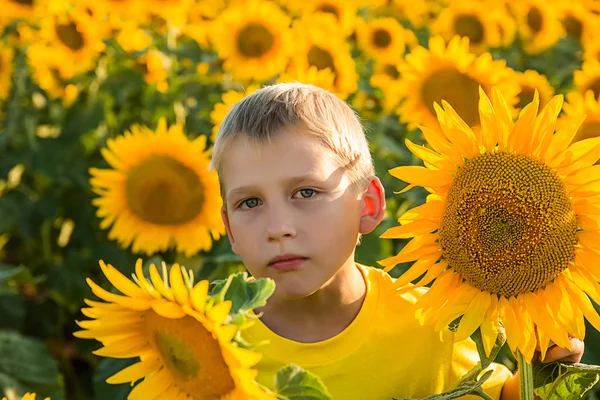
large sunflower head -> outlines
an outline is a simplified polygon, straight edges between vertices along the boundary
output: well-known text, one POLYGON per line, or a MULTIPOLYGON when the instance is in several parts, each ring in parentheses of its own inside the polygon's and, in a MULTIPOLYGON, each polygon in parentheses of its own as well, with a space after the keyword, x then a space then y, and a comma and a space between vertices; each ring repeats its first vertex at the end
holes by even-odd
POLYGON ((81 310, 91 320, 77 322, 83 330, 75 333, 78 338, 99 340, 104 346, 93 353, 100 356, 115 358, 128 358, 139 357, 140 361, 108 378, 107 382, 112 384, 131 383, 144 379, 130 392, 129 399, 146 399, 152 396, 169 399, 185 398, 199 400, 213 400, 275 399, 271 395, 262 391, 254 381, 257 371, 250 368, 260 360, 261 355, 237 346, 233 339, 238 330, 235 325, 225 324, 231 305, 230 300, 216 303, 208 297, 209 281, 201 281, 194 285, 192 273, 175 263, 168 272, 164 262, 161 275, 153 263, 149 267, 150 281, 143 273, 142 263, 139 259, 135 267, 134 282, 128 279, 112 266, 100 261, 101 268, 110 282, 122 295, 107 291, 88 279, 92 292, 105 302, 85 300, 89 307, 81 310))
POLYGON ((519 88, 517 108, 520 110, 533 101, 536 90, 539 94, 540 106, 542 109, 550 100, 554 94, 554 89, 545 76, 534 70, 527 70, 523 72, 516 72, 514 78, 518 84, 519 88))
POLYGON ((594 97, 597 98, 600 96, 600 61, 596 60, 589 60, 591 61, 584 62, 581 69, 574 72, 574 82, 576 91, 583 95, 585 95, 588 91, 592 92, 594 97))
POLYGON ((461 316, 455 340, 465 339, 480 327, 488 355, 493 346, 501 321, 506 330, 507 342, 513 351, 519 350, 530 363, 536 348, 536 333, 543 354, 551 340, 561 347, 570 349, 569 335, 583 339, 585 330, 584 317, 600 330, 600 317, 587 296, 600 304, 599 270, 600 254, 600 193, 597 183, 600 179, 600 168, 594 164, 600 156, 600 138, 587 139, 571 144, 581 122, 581 118, 555 132, 557 117, 562 107, 562 96, 555 96, 538 115, 539 96, 522 110, 515 123, 500 91, 493 88, 491 101, 481 89, 479 108, 482 129, 474 132, 447 102, 435 106, 441 130, 422 128, 431 149, 407 141, 407 147, 427 165, 392 168, 391 174, 412 186, 424 186, 431 193, 424 204, 406 212, 399 220, 401 225, 387 230, 383 238, 413 238, 398 254, 380 262, 389 269, 397 263, 418 260, 397 282, 400 287, 427 272, 417 286, 436 281, 419 302, 418 318, 424 323, 432 323, 440 330, 461 316))
POLYGON ((559 128, 563 127, 567 127, 584 119, 573 141, 577 141, 596 137, 600 137, 600 99, 596 98, 591 91, 583 95, 576 93, 571 93, 567 95, 567 101, 564 105, 562 114, 558 121, 559 128))
POLYGON ((389 17, 384 18, 379 18, 366 21, 362 19, 358 19, 356 30, 358 44, 366 53, 376 60, 382 62, 386 62, 397 61, 400 56, 404 53, 405 47, 404 34, 404 29, 396 19, 389 17))
POLYGON ((111 169, 90 168, 91 182, 92 190, 101 197, 94 199, 94 203, 98 208, 97 215, 102 219, 101 228, 111 227, 108 238, 115 239, 124 247, 131 245, 134 252, 143 252, 150 254, 173 247, 188 256, 211 248, 212 242, 225 233, 219 211, 222 203, 216 172, 208 170, 210 151, 206 151, 206 136, 202 135, 191 141, 184 133, 182 126, 177 124, 168 127, 165 120, 161 118, 155 132, 144 126, 135 125, 124 135, 108 140, 106 148, 101 151, 111 169))
POLYGON ((408 54, 400 68, 400 94, 402 102, 397 111, 402 122, 409 123, 413 128, 419 125, 438 126, 434 104, 444 99, 451 102, 462 119, 471 127, 479 125, 478 100, 478 87, 482 87, 490 94, 492 86, 497 86, 503 94, 511 107, 515 104, 518 86, 512 78, 514 71, 507 67, 504 60, 494 61, 488 52, 478 56, 469 52, 469 38, 454 37, 446 46, 443 37, 435 36, 429 40, 429 48, 417 47, 408 54))
POLYGON ((13 64, 14 50, 10 47, 5 47, 0 43, 0 101, 6 100, 10 93, 12 85, 13 70, 14 70, 13 64))
POLYGON ((221 97, 221 101, 215 105, 210 113, 210 120, 213 125, 211 141, 215 141, 222 122, 232 106, 247 96, 257 91, 259 87, 255 85, 250 85, 243 91, 231 90, 224 93, 221 97))
POLYGON ((555 3, 549 3, 542 0, 512 0, 509 4, 515 16, 517 23, 519 34, 523 42, 523 47, 526 52, 534 54, 544 51, 555 44, 564 33, 564 29, 560 21, 560 11, 555 3))
POLYGON ((212 38, 213 43, 221 58, 225 60, 223 68, 232 74, 235 79, 244 80, 266 80, 283 71, 289 59, 291 48, 290 18, 274 3, 264 0, 251 0, 247 2, 232 2, 215 22, 212 38))
POLYGON ((508 36, 506 29, 502 30, 503 26, 500 22, 510 18, 504 7, 498 5, 494 2, 488 2, 484 5, 480 2, 469 1, 467 2, 454 2, 442 11, 432 26, 432 33, 442 35, 447 41, 456 35, 469 38, 470 47, 472 52, 481 53, 491 47, 498 47, 506 41, 508 36))

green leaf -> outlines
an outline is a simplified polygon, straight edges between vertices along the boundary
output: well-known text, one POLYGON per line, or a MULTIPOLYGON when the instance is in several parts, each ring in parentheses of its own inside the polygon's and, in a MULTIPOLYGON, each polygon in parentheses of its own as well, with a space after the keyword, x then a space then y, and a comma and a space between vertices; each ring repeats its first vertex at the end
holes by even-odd
POLYGON ((45 344, 41 341, 23 336, 17 332, 3 331, 0 336, 0 372, 20 381, 34 384, 51 385, 60 385, 61 381, 58 369, 56 362, 49 353, 45 344))
POLYGON ((533 364, 534 382, 535 393, 544 400, 572 400, 579 399, 600 380, 600 366, 595 365, 577 364, 566 364, 555 362, 546 364, 540 363, 533 364))
POLYGON ((1 264, 0 265, 0 282, 2 282, 6 281, 12 277, 17 274, 24 268, 21 264, 21 266, 9 266, 1 264))
MULTIPOLYGON (((430 396, 422 400, 449 400, 459 398, 468 395, 474 395, 482 398, 486 400, 493 400, 490 396, 486 394, 482 388, 483 383, 494 373, 490 370, 484 373, 479 380, 466 380, 455 386, 443 393, 430 396)), ((402 400, 408 400, 407 398, 402 400)))
POLYGON ((272 279, 264 278, 249 280, 247 272, 240 272, 229 277, 228 279, 216 281, 212 283, 210 294, 217 297, 221 296, 225 300, 230 300, 232 303, 230 314, 234 320, 238 314, 245 314, 258 307, 264 306, 267 300, 275 290, 275 284, 272 279))
POLYGON ((296 365, 289 365, 280 369, 276 376, 275 385, 275 389, 279 397, 291 400, 326 400, 332 398, 320 378, 296 365))

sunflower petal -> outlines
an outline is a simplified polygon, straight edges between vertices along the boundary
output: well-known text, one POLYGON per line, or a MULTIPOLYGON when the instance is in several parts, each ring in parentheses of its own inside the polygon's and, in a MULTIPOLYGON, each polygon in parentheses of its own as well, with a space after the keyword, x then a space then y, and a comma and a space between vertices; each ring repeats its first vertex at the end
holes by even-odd
POLYGON ((401 166, 389 170, 389 173, 393 176, 405 182, 419 186, 431 187, 436 188, 450 185, 453 179, 452 175, 448 171, 438 170, 432 170, 418 166, 401 166))
POLYGON ((392 227, 386 230, 379 238, 409 238, 417 236, 421 236, 425 234, 430 233, 435 230, 439 228, 439 221, 431 220, 415 220, 404 225, 392 227))
POLYGON ((119 271, 110 264, 107 265, 103 260, 99 261, 101 269, 106 277, 115 288, 125 295, 129 297, 146 297, 146 293, 137 285, 128 279, 119 271))
POLYGON ((112 384, 119 384, 124 383, 135 382, 147 376, 153 372, 157 371, 160 367, 160 362, 156 359, 148 359, 139 362, 128 367, 113 375, 106 380, 107 383, 112 384))
POLYGON ((470 305, 462 319, 457 330, 455 340, 460 341, 464 340, 472 335, 476 329, 480 327, 483 321, 483 318, 488 309, 491 304, 491 297, 490 293, 481 291, 475 298, 470 305))
POLYGON ((186 284, 184 283, 181 268, 179 264, 172 264, 170 271, 170 281, 171 289, 173 293, 176 300, 180 305, 187 304, 189 297, 188 289, 186 284))

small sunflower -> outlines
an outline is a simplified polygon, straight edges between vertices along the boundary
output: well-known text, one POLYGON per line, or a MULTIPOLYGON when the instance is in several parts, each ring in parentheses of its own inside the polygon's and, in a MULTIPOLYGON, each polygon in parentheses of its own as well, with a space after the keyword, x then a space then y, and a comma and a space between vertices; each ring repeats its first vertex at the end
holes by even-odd
POLYGON ((329 91, 336 94, 335 81, 335 75, 330 69, 324 69, 320 70, 315 66, 309 66, 308 69, 295 65, 290 65, 279 77, 277 81, 278 83, 285 82, 299 82, 307 84, 311 84, 329 91))
POLYGON ((21 20, 27 22, 35 22, 40 17, 44 15, 44 12, 47 6, 48 0, 1 0, 0 4, 2 7, 2 16, 0 17, 0 21, 7 25, 17 20, 21 20))
POLYGON ((422 128, 431 149, 405 141, 411 152, 424 161, 426 167, 414 166, 398 167, 389 171, 393 176, 414 186, 425 186, 430 193, 425 204, 407 211, 399 220, 400 226, 390 228, 381 236, 387 238, 413 238, 398 254, 381 262, 388 270, 398 263, 418 260, 396 283, 402 287, 426 272, 417 286, 435 282, 418 303, 417 318, 424 324, 431 324, 441 331, 451 322, 462 316, 455 339, 459 341, 469 337, 477 328, 481 329, 486 353, 490 352, 502 322, 505 328, 508 344, 513 352, 519 351, 530 364, 539 340, 543 360, 550 340, 561 347, 570 349, 569 335, 583 340, 585 333, 584 317, 596 328, 600 330, 600 317, 587 296, 600 304, 600 275, 597 267, 600 260, 600 193, 596 184, 600 177, 600 170, 594 164, 600 156, 600 138, 583 140, 570 145, 583 119, 579 118, 555 133, 557 118, 562 106, 562 96, 555 96, 538 115, 539 97, 525 107, 515 123, 499 90, 493 88, 491 101, 481 89, 479 110, 482 123, 480 131, 473 131, 447 102, 435 106, 441 130, 422 128))
POLYGON ((210 36, 213 29, 214 20, 220 15, 227 5, 225 0, 209 0, 193 3, 191 6, 188 15, 188 23, 182 30, 180 34, 187 36, 196 41, 201 48, 208 48, 210 41, 210 36))
POLYGON ((344 38, 335 28, 329 16, 316 14, 309 19, 303 18, 295 21, 293 26, 294 40, 297 48, 291 62, 292 67, 307 70, 312 66, 320 70, 328 70, 335 75, 334 82, 335 92, 339 98, 345 99, 357 90, 358 76, 355 63, 349 47, 344 38))
POLYGON ((299 11, 301 16, 310 19, 317 15, 329 15, 335 23, 337 31, 345 37, 351 35, 354 31, 356 22, 357 8, 355 1, 337 0, 316 0, 296 1, 292 0, 287 2, 288 8, 292 11, 299 11))
POLYGON ((383 111, 390 114, 399 104, 401 99, 400 90, 400 58, 398 58, 397 62, 379 63, 375 63, 373 73, 369 81, 370 85, 380 90, 384 97, 381 104, 383 111))
POLYGON ((12 80, 14 67, 13 64, 14 50, 9 47, 5 47, 0 44, 0 101, 6 100, 9 97, 12 85, 12 80))
POLYGON ((439 34, 447 40, 449 40, 456 35, 469 38, 470 48, 471 51, 479 54, 491 47, 499 47, 506 39, 506 32, 502 32, 500 22, 510 18, 504 7, 499 6, 491 2, 482 3, 478 1, 468 1, 466 2, 453 2, 439 14, 431 29, 433 34, 439 34))
POLYGON ((540 106, 542 108, 550 101, 554 94, 554 89, 545 76, 534 70, 527 70, 523 72, 515 72, 515 79, 520 88, 518 95, 518 103, 516 107, 520 109, 524 108, 527 104, 532 103, 536 90, 539 94, 540 106))
POLYGON ((156 89, 160 92, 163 93, 168 90, 168 82, 169 72, 171 65, 171 61, 167 55, 155 49, 152 49, 141 56, 136 60, 136 64, 143 71, 144 79, 149 85, 156 85, 156 89))
POLYGON ((493 60, 491 54, 487 53, 477 56, 469 52, 469 39, 465 37, 461 38, 456 36, 446 45, 442 37, 436 36, 429 40, 429 49, 417 47, 408 54, 400 69, 400 92, 402 103, 397 111, 402 122, 409 123, 412 128, 418 125, 439 126, 433 103, 446 99, 453 104, 461 118, 472 128, 479 124, 478 101, 478 89, 481 85, 487 93, 491 92, 492 86, 497 86, 503 94, 511 107, 515 104, 519 86, 512 80, 514 71, 506 66, 505 60, 493 60))
MULTIPOLYGON (((79 94, 79 89, 75 84, 69 83, 62 77, 61 70, 53 64, 55 60, 43 43, 34 43, 27 48, 27 62, 32 72, 32 78, 37 84, 47 95, 51 100, 61 100, 64 107, 69 107, 77 98, 79 94)), ((69 72, 70 75, 75 72, 69 72)))
POLYGON ((420 28, 430 26, 440 13, 447 5, 437 1, 423 0, 392 0, 386 2, 387 4, 382 7, 380 11, 381 15, 390 15, 402 20, 407 20, 415 27, 420 28))
POLYGON ((234 78, 240 80, 266 80, 285 70, 291 50, 290 33, 290 18, 273 3, 265 0, 250 0, 246 2, 232 2, 215 22, 213 34, 211 39, 221 59, 225 60, 223 68, 231 73, 234 78))
POLYGON ((211 141, 215 141, 222 122, 232 106, 247 96, 257 91, 260 87, 253 85, 249 85, 244 92, 240 91, 232 90, 223 93, 220 102, 215 105, 210 113, 210 120, 213 125, 211 141))
POLYGON ((208 170, 210 151, 206 149, 206 136, 202 135, 193 140, 188 139, 181 125, 177 124, 167 127, 165 119, 161 119, 155 132, 144 126, 134 125, 126 134, 107 141, 107 147, 102 150, 102 154, 112 169, 90 168, 91 182, 92 190, 99 195, 93 202, 98 208, 97 215, 103 219, 100 226, 105 229, 112 225, 109 235, 109 239, 115 239, 124 247, 131 245, 134 252, 144 251, 147 255, 174 247, 188 257, 202 250, 209 250, 212 246, 211 236, 215 240, 225 233, 219 211, 222 203, 216 172, 208 170))
POLYGON ((369 55, 377 61, 384 62, 397 61, 399 57, 403 55, 406 46, 404 39, 405 36, 404 29, 396 19, 388 17, 384 18, 379 18, 366 21, 362 19, 358 19, 356 30, 358 45, 369 55))
POLYGON ((567 127, 585 118, 573 140, 575 142, 582 140, 600 136, 600 100, 594 97, 593 92, 588 92, 584 95, 577 93, 571 93, 567 95, 567 101, 563 107, 563 113, 558 121, 558 128, 567 127))
MULTIPOLYGON (((23 400, 36 400, 36 394, 34 393, 27 393, 20 399, 23 400)), ((8 400, 7 397, 3 397, 2 400, 8 400)), ((51 400, 49 399, 51 398, 47 397, 43 400, 51 400)))
POLYGON ((598 17, 594 15, 584 3, 575 1, 567 4, 562 4, 560 11, 560 17, 566 34, 575 40, 581 43, 588 43, 592 42, 596 33, 598 24, 600 22, 598 17))
POLYGON ((236 326, 225 324, 231 305, 230 300, 216 304, 208 299, 209 282, 204 280, 194 284, 192 274, 177 264, 172 265, 167 275, 167 266, 163 262, 162 277, 153 263, 150 267, 150 281, 144 276, 141 259, 135 265, 134 281, 129 280, 110 264, 99 261, 103 272, 110 282, 122 295, 106 291, 89 279, 87 281, 93 293, 105 302, 85 300, 90 307, 81 311, 92 320, 77 322, 83 330, 75 333, 76 337, 101 341, 103 347, 93 352, 98 356, 115 358, 141 357, 139 362, 122 370, 106 380, 111 384, 132 383, 141 380, 129 394, 128 399, 135 400, 154 398, 177 399, 254 400, 275 398, 260 389, 254 380, 258 371, 251 369, 260 359, 261 355, 239 347, 232 341, 238 330, 236 326))
POLYGON ((169 25, 179 27, 183 27, 187 21, 190 10, 195 1, 193 0, 145 0, 140 2, 141 7, 141 11, 147 20, 149 21, 157 17, 169 25))
POLYGON ((42 19, 40 33, 41 38, 45 45, 48 53, 54 61, 54 65, 60 72, 63 78, 70 79, 78 72, 84 72, 93 69, 96 65, 96 60, 100 53, 105 47, 100 34, 98 23, 88 16, 83 10, 74 9, 70 11, 58 11, 42 19))
POLYGON ((576 91, 583 95, 590 90, 597 99, 600 95, 600 61, 594 60, 589 60, 591 61, 584 62, 581 69, 574 72, 574 82, 576 91))
POLYGON ((517 23, 519 34, 523 42, 523 47, 525 51, 531 54, 539 53, 556 44, 564 32, 564 30, 559 18, 560 14, 559 10, 555 4, 547 2, 543 0, 512 0, 509 4, 515 16, 517 23))

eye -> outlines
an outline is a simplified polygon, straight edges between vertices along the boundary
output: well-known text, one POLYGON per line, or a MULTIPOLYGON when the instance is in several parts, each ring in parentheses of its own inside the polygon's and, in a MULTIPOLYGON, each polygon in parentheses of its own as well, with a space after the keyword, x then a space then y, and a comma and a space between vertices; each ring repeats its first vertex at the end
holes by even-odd
POLYGON ((256 198, 251 198, 246 200, 244 200, 241 204, 240 202, 240 207, 242 207, 250 209, 257 207, 259 204, 259 200, 256 198))
POLYGON ((302 198, 306 199, 307 198, 313 197, 316 193, 317 192, 313 189, 305 188, 304 189, 300 189, 296 194, 299 194, 301 197, 302 198))

